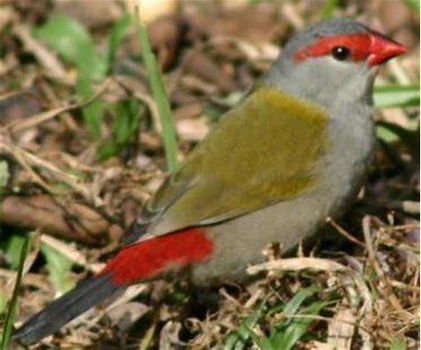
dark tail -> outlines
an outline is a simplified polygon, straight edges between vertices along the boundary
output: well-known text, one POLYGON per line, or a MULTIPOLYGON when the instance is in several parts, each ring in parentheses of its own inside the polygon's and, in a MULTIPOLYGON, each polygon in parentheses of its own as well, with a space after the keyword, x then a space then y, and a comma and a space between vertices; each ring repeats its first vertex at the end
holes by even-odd
POLYGON ((81 314, 116 292, 120 288, 113 284, 108 274, 93 277, 81 282, 73 289, 48 305, 44 310, 33 316, 21 327, 14 333, 13 338, 18 340, 27 345, 37 342, 44 337, 57 331, 64 325, 81 314))

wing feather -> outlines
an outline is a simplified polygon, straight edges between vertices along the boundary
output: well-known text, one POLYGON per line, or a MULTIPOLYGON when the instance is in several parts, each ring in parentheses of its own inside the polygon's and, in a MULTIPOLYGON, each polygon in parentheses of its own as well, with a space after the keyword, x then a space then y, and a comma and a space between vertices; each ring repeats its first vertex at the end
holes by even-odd
POLYGON ((153 217, 149 232, 153 235, 163 234, 191 226, 211 224, 246 214, 276 203, 294 198, 314 188, 319 177, 320 161, 328 143, 326 131, 328 122, 328 114, 319 107, 270 87, 261 87, 226 114, 219 123, 185 160, 174 174, 168 178, 147 206, 148 215, 153 217))

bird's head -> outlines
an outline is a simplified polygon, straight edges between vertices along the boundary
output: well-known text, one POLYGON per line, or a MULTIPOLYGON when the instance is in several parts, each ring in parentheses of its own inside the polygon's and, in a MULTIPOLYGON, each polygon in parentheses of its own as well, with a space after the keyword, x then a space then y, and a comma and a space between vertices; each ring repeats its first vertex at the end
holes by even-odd
POLYGON ((290 39, 283 49, 279 58, 268 76, 268 80, 275 84, 278 79, 278 85, 294 93, 322 102, 342 92, 358 98, 367 93, 367 89, 371 88, 378 66, 390 59, 406 52, 405 47, 377 32, 353 20, 344 18, 325 21, 313 25, 290 39), (273 74, 273 79, 269 76, 273 74))

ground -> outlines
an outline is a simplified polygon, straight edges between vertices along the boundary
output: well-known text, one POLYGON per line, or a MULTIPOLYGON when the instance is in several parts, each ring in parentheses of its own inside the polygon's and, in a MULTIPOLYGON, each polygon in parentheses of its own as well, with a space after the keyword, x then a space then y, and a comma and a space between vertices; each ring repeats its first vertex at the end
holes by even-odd
POLYGON ((201 290, 192 288, 182 279, 139 285, 73 322, 58 335, 44 339, 35 349, 69 348, 256 349, 419 349, 419 2, 410 0, 370 1, 311 0, 292 1, 212 0, 200 2, 176 0, 144 1, 140 12, 162 72, 178 137, 176 145, 171 143, 172 125, 162 124, 162 101, 155 99, 148 78, 150 74, 144 60, 135 21, 125 13, 126 3, 119 1, 33 1, 15 0, 0 3, 0 179, 1 189, 0 282, 0 324, 6 323, 6 316, 13 307, 12 296, 17 296, 15 326, 87 275, 99 270, 141 208, 165 177, 173 159, 182 159, 219 119, 220 115, 238 101, 276 58, 280 47, 291 34, 320 19, 335 16, 351 16, 406 45, 409 53, 382 68, 375 91, 378 145, 367 183, 362 189, 357 202, 342 220, 329 222, 314 243, 300 247, 289 256, 279 256, 276 245, 265 250, 267 263, 250 267, 251 283, 201 290), (23 273, 21 287, 13 293, 18 271, 23 273), (20 253, 28 237, 30 242, 27 254, 20 260, 20 253))

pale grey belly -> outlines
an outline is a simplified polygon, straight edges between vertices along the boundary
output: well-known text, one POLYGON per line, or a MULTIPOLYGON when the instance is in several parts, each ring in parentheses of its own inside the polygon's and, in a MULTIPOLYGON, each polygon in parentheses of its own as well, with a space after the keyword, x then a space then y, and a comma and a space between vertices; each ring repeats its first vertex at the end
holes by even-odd
POLYGON ((250 264, 256 263, 264 259, 262 251, 269 243, 279 242, 283 251, 293 248, 303 239, 313 234, 319 222, 328 215, 328 203, 321 203, 321 199, 314 195, 280 203, 245 216, 211 227, 209 231, 215 245, 215 249, 212 258, 209 262, 201 264, 193 269, 193 279, 196 283, 203 284, 219 283, 225 280, 242 279, 245 275, 245 267, 250 264))

